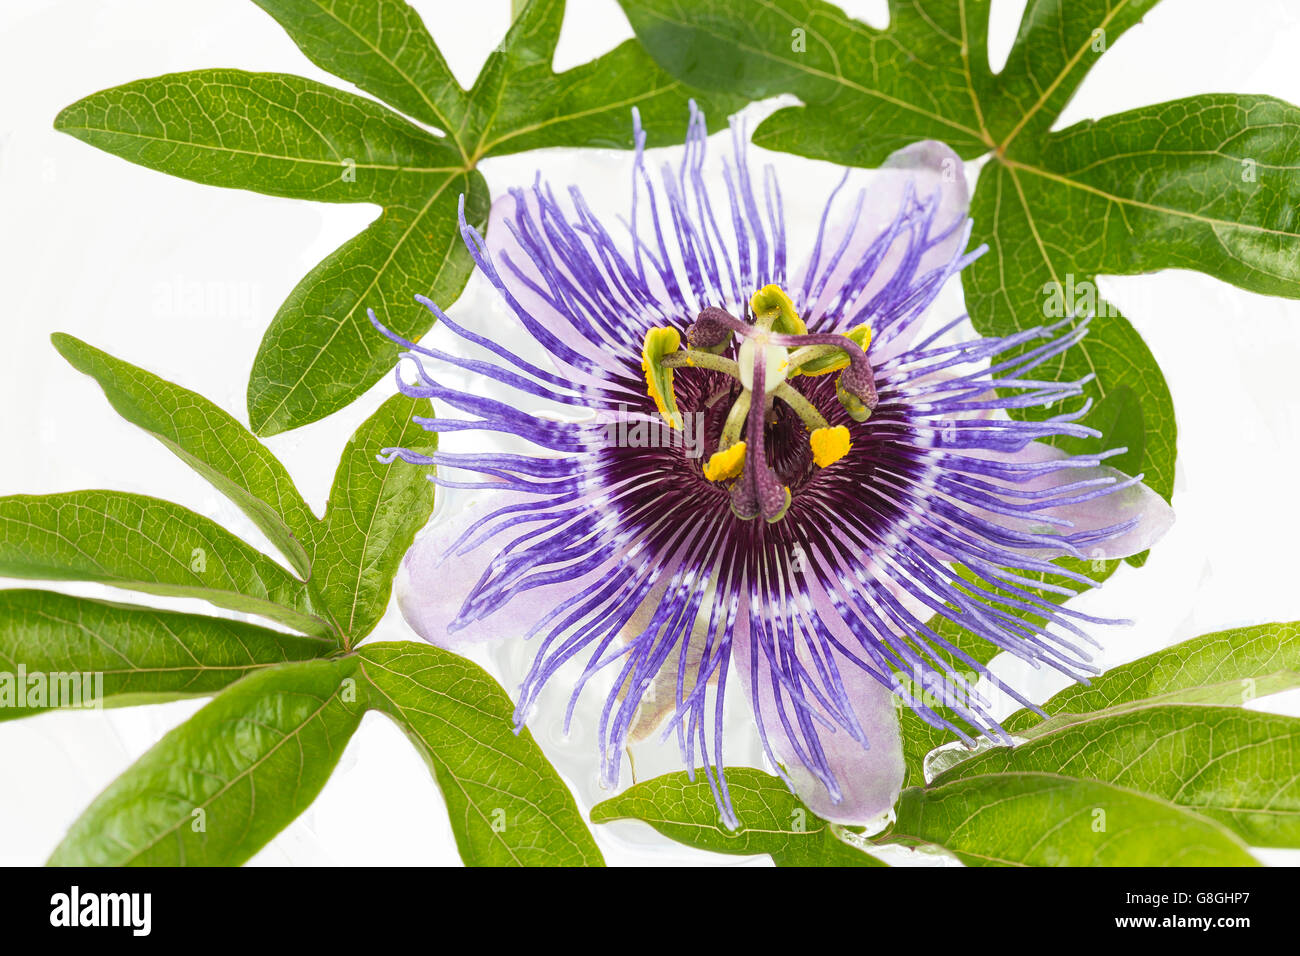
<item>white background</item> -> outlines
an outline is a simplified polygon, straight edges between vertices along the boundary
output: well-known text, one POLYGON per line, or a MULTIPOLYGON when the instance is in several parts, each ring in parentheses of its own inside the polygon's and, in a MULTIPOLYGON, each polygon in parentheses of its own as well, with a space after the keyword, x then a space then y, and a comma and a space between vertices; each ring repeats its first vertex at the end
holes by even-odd
MULTIPOLYGON (((6 300, 0 354, 0 495, 107 487, 166 497, 212 517, 264 548, 270 547, 238 511, 156 442, 117 418, 92 382, 66 366, 47 341, 51 331, 68 332, 204 394, 244 420, 246 375, 271 315, 305 271, 374 218, 374 206, 320 205, 201 186, 131 165, 51 130, 58 109, 95 90, 171 71, 220 66, 295 73, 346 87, 308 62, 275 22, 252 4, 219 0, 7 0, 0 9, 0 284, 6 300)), ((1300 303, 1251 295, 1195 273, 1171 271, 1149 276, 1100 280, 1102 292, 1136 324, 1164 369, 1176 402, 1180 433, 1175 528, 1142 570, 1123 567, 1103 589, 1078 602, 1092 612, 1136 619, 1136 627, 1102 631, 1107 666, 1218 628, 1300 618, 1295 562, 1300 303)), ((1300 104, 1300 4, 1277 0, 1186 0, 1161 5, 1103 56, 1060 124, 1200 92, 1264 92, 1300 104)), ((417 864, 458 862, 440 796, 421 760, 386 718, 368 714, 319 800, 254 859, 265 864, 417 864)), ((69 824, 105 785, 202 702, 187 701, 100 713, 55 713, 0 725, 0 863, 42 863, 69 824)), ((482 164, 494 192, 529 181, 535 168, 563 184, 579 180, 606 212, 622 212, 629 165, 626 154, 547 151, 482 164)), ((322 422, 268 441, 319 512, 346 436, 393 390, 387 380, 348 409, 322 422)), ((461 83, 466 86, 508 25, 508 0, 416 4, 461 83)), ((571 0, 555 65, 560 70, 587 60, 632 34, 613 0, 571 0)), ((741 862, 677 847, 633 823, 595 830, 609 863, 741 862)), ((549 713, 533 729, 587 807, 600 797, 589 740, 561 738, 549 713)), ((830 170, 824 165, 780 157, 787 209, 812 209, 825 194, 830 170)), ((1005 59, 1024 1, 995 0, 991 52, 995 67, 1005 59)), ((524 664, 523 650, 509 648, 479 657, 512 691, 524 664)), ((884 1, 857 0, 843 6, 876 25, 885 23, 884 1)), ((403 640, 411 635, 393 609, 374 637, 403 640)), ((728 759, 742 764, 753 752, 741 719, 728 759)), ((658 772, 673 767, 675 746, 636 759, 658 772)), ((1300 714, 1300 694, 1264 701, 1266 708, 1300 714)), ((95 586, 53 585, 78 594, 123 598, 121 592, 95 586)), ((149 603, 210 613, 201 602, 144 599, 149 603)), ((1014 677, 1043 698, 1060 683, 1014 677)), ((476 280, 461 302, 462 311, 484 301, 476 280)), ((1270 862, 1295 862, 1300 855, 1273 851, 1270 862)))

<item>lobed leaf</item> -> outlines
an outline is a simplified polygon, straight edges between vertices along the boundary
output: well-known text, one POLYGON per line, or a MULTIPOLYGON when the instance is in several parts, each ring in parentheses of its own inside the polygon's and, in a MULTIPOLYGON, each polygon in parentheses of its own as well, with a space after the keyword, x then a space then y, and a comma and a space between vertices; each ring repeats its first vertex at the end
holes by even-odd
POLYGON ((636 41, 628 41, 594 60, 556 75, 551 68, 565 9, 564 0, 531 0, 516 18, 501 45, 487 60, 468 97, 462 135, 475 142, 474 157, 506 154, 557 145, 599 148, 632 148, 631 109, 639 111, 649 147, 682 142, 691 98, 698 98, 713 127, 746 103, 744 98, 721 91, 704 96, 663 72, 636 41))
POLYGON ((465 155, 458 138, 458 125, 465 108, 465 96, 417 12, 402 0, 254 0, 258 6, 274 17, 303 53, 315 64, 424 123, 442 130, 463 159, 465 155))
POLYGON ((996 94, 984 106, 986 125, 992 137, 1006 148, 1021 135, 1028 140, 1043 137, 1077 90, 1083 79, 1107 49, 1157 5, 1160 0, 1069 0, 1068 9, 1066 0, 1029 0, 1003 71, 996 77, 996 94))
POLYGON ((987 0, 959 4, 929 0, 892 4, 889 29, 877 32, 821 0, 771 0, 734 3, 722 0, 619 0, 638 38, 658 64, 685 82, 709 90, 729 90, 756 100, 789 92, 811 106, 781 110, 755 130, 755 144, 852 165, 877 165, 895 150, 920 139, 941 139, 964 158, 975 158, 989 146, 980 129, 977 105, 967 89, 969 72, 988 60, 980 10, 987 10, 987 0))
MULTIPOLYGON (((1035 374, 1048 380, 1079 381, 1095 376, 1084 385, 1085 394, 1109 411, 1102 423, 1106 429, 1101 439, 1063 442, 1077 454, 1127 446, 1114 444, 1115 437, 1138 438, 1120 462, 1168 500, 1173 490, 1177 426, 1169 388, 1149 348, 1126 318, 1097 292, 1095 271, 1089 271, 1076 255, 1085 238, 1056 201, 1026 188, 1026 174, 1016 167, 992 162, 982 170, 971 208, 978 239, 989 242, 990 251, 963 272, 967 306, 978 329, 989 334, 1006 335, 1063 319, 1077 310, 1094 311, 1089 333, 1081 342, 1035 369, 1035 374), (1127 400, 1117 409, 1115 395, 1127 400)), ((1060 413, 1060 409, 1026 410, 1025 417, 1045 418, 1060 413)))
POLYGON ((359 397, 394 365, 399 349, 370 326, 365 310, 373 308, 390 330, 413 341, 427 332, 434 319, 413 297, 424 294, 446 308, 458 297, 473 268, 460 236, 456 210, 463 199, 466 223, 483 230, 490 201, 487 185, 474 167, 483 157, 552 146, 632 147, 632 108, 640 109, 650 146, 682 142, 691 97, 698 98, 716 126, 744 100, 730 95, 704 96, 664 73, 636 43, 630 41, 589 63, 556 75, 551 67, 565 8, 562 0, 531 0, 468 92, 460 88, 414 8, 399 0, 257 0, 312 61, 439 131, 429 132, 369 99, 296 76, 225 69, 200 70, 137 81, 87 97, 60 112, 54 127, 130 161, 199 182, 319 201, 379 203, 384 211, 366 230, 343 245, 305 276, 273 318, 254 362, 248 385, 248 415, 255 434, 269 436, 321 419, 359 397))
POLYGON ((364 231, 341 246, 304 277, 282 305, 263 338, 250 375, 247 400, 251 426, 258 435, 272 435, 294 428, 346 407, 392 368, 401 349, 372 326, 366 311, 372 307, 386 328, 409 340, 417 340, 433 326, 434 315, 413 300, 418 293, 442 304, 456 299, 472 271, 473 263, 459 235, 457 205, 464 195, 466 222, 484 229, 488 211, 488 186, 477 171, 445 177, 435 190, 413 202, 390 206, 364 231))
POLYGON ((1268 96, 1207 94, 1149 106, 1078 124, 1040 139, 1024 157, 1005 157, 1000 165, 1013 174, 1025 208, 1035 210, 1037 237, 1058 271, 1128 275, 1168 268, 1194 268, 1250 291, 1300 298, 1300 219, 1294 202, 1300 189, 1300 108, 1268 96))

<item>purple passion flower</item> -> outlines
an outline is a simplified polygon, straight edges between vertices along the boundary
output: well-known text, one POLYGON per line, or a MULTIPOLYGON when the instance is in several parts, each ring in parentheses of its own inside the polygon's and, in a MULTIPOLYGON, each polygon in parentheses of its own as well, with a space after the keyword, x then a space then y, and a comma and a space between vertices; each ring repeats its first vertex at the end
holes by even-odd
POLYGON ((905 776, 895 697, 972 743, 970 730, 1008 740, 981 698, 946 701, 969 729, 949 723, 899 680, 921 687, 959 679, 938 651, 948 651, 975 673, 988 672, 947 643, 926 622, 944 617, 1011 654, 1080 679, 1093 672, 1082 623, 1103 623, 1040 597, 1039 571, 1093 584, 1050 563, 1054 557, 1116 558, 1147 549, 1173 521, 1167 504, 1139 482, 1101 464, 1108 455, 1069 456, 1042 440, 1098 434, 1076 423, 1088 405, 1036 422, 1012 420, 1006 412, 1079 397, 1082 384, 1034 374, 1083 338, 1087 322, 1032 328, 1011 336, 958 342, 951 333, 966 316, 931 326, 924 315, 942 286, 984 250, 969 251, 968 199, 958 157, 936 141, 905 148, 856 197, 832 190, 804 266, 789 273, 783 204, 772 168, 753 179, 739 132, 717 196, 705 187, 706 126, 693 110, 683 160, 656 185, 645 168, 639 117, 630 217, 617 240, 572 186, 565 204, 542 182, 497 201, 486 240, 461 217, 461 232, 475 261, 507 306, 509 328, 478 335, 422 300, 474 359, 403 342, 419 376, 401 391, 433 399, 465 416, 419 420, 432 433, 482 429, 518 443, 523 451, 419 454, 388 448, 384 456, 443 470, 433 479, 448 487, 475 489, 476 501, 427 529, 407 555, 397 585, 401 612, 421 637, 443 647, 504 635, 535 640, 535 660, 520 689, 515 720, 522 726, 542 687, 569 661, 577 675, 565 722, 590 678, 602 672, 608 692, 597 725, 603 778, 615 786, 625 745, 649 722, 676 736, 687 769, 702 763, 726 824, 736 826, 723 774, 722 701, 732 680, 746 693, 766 754, 794 791, 819 815, 838 822, 862 823, 891 809, 905 776), (527 336, 549 356, 537 363, 519 354, 527 336), (475 473, 473 481, 451 480, 448 470, 475 473))

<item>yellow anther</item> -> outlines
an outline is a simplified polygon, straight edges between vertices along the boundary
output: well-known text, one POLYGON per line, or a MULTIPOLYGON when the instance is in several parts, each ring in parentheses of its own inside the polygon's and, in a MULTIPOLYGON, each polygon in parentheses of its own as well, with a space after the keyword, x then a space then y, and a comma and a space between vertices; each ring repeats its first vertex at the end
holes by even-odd
POLYGON ((734 478, 741 474, 744 467, 746 444, 743 440, 724 450, 714 453, 704 467, 704 475, 707 480, 717 482, 734 478))
POLYGON ((651 328, 645 335, 642 353, 642 365, 648 388, 648 395, 653 398, 660 414, 672 428, 681 429, 682 423, 677 407, 673 387, 673 369, 662 365, 664 355, 677 351, 680 346, 681 338, 677 330, 670 327, 651 328))
POLYGON ((750 306, 757 320, 767 320, 774 331, 781 334, 800 335, 807 334, 807 328, 795 309, 791 299, 780 287, 770 283, 751 296, 750 306))
POLYGON ((819 467, 825 468, 844 457, 850 449, 851 443, 848 430, 844 425, 816 429, 810 433, 809 441, 815 464, 819 467))

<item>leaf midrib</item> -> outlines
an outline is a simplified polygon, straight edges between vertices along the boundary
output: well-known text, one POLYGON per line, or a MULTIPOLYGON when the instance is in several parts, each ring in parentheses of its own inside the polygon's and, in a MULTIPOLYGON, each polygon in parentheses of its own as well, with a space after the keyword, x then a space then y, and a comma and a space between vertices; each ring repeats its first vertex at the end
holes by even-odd
MULTIPOLYGON (((412 683, 423 692, 436 694, 440 693, 416 681, 413 676, 395 671, 375 659, 358 657, 360 670, 368 685, 376 690, 402 716, 407 728, 419 738, 422 749, 430 761, 438 763, 446 773, 446 777, 452 780, 464 798, 467 806, 473 807, 495 841, 506 851, 515 865, 524 866, 523 862, 512 846, 503 839, 483 813, 462 782, 460 776, 449 767, 446 762, 436 755, 424 737, 416 732, 414 725, 407 715, 409 709, 400 704, 372 679, 367 672, 366 665, 371 662, 378 668, 393 676, 412 683)), ((531 806, 568 840, 579 855, 585 858, 586 854, 583 847, 569 837, 567 830, 552 819, 541 807, 519 794, 513 795, 531 806)), ((429 712, 421 711, 426 716, 437 719, 469 736, 464 730, 429 712)))
MULTIPOLYGON (((1015 168, 1005 166, 1015 188, 1029 228, 1037 248, 1055 284, 1062 289, 1066 288, 1051 260, 1037 226, 1033 211, 1016 174, 1015 168)), ((1086 337, 1073 346, 1086 361, 1090 372, 1093 376, 1092 383, 1098 394, 1098 401, 1104 400, 1108 393, 1101 376, 1097 374, 1097 368, 1088 346, 1088 341, 1086 337)), ((1064 368, 1065 354, 1063 353, 1055 362, 1060 368, 1064 368)), ((991 233, 997 234, 998 224, 996 220, 991 227, 991 233)), ((1017 310, 1011 309, 1010 314, 1014 316, 1017 310)))
MULTIPOLYGON (((358 551, 356 574, 351 592, 352 597, 350 604, 347 634, 354 635, 357 611, 361 602, 362 582, 367 565, 366 559, 377 516, 384 501, 384 493, 394 469, 385 466, 375 493, 375 507, 370 510, 366 528, 363 534, 363 545, 358 551)), ((407 430, 413 423, 408 419, 404 424, 399 440, 404 444, 407 434, 407 430)), ((331 529, 330 516, 327 512, 323 527, 328 534, 331 529)), ((412 400, 410 404, 413 413, 419 400, 412 400)))
POLYGON ((1290 231, 1253 224, 1221 219, 1118 195, 1035 165, 1018 161, 1006 156, 1001 156, 996 159, 1010 170, 1019 170, 1045 178, 1063 185, 1090 193, 1117 204, 1131 206, 1164 215, 1183 218, 1217 228, 1221 227, 1267 235, 1273 235, 1289 239, 1300 239, 1300 231, 1290 231))
MULTIPOLYGON (((944 799, 961 793, 959 785, 964 784, 972 790, 976 785, 970 782, 992 777, 1004 780, 1015 778, 1050 778, 1050 786, 1041 786, 1035 789, 1017 791, 974 808, 960 824, 949 830, 955 832, 966 826, 980 814, 991 807, 1023 798, 1035 798, 1069 787, 1084 785, 1117 792, 1125 798, 1157 805, 1170 811, 1171 815, 1185 815, 1217 832, 1249 857, 1249 853, 1240 839, 1222 824, 1197 812, 1195 808, 1179 805, 1162 797, 1118 784, 1044 771, 1011 771, 996 774, 974 775, 953 780, 950 785, 955 790, 928 805, 938 807, 944 799)), ((968 853, 969 851, 955 849, 940 843, 953 853, 968 853)), ((910 834, 891 834, 891 836, 913 836, 910 834)))
MULTIPOLYGON (((480 142, 471 165, 476 167, 477 161, 483 158, 503 144, 554 125, 572 121, 616 109, 633 106, 644 101, 682 87, 680 82, 673 83, 647 91, 614 103, 606 103, 601 106, 549 118, 543 121, 514 129, 508 133, 490 142, 484 143, 480 142)), ((487 123, 485 127, 484 139, 491 130, 492 123, 487 123)), ((556 74, 561 77, 565 74, 556 74)))
MULTIPOLYGON (((299 164, 325 166, 336 169, 343 160, 318 159, 310 157, 268 153, 262 151, 196 142, 192 140, 178 140, 163 136, 83 125, 77 126, 63 125, 59 130, 74 134, 79 131, 125 138, 164 143, 174 146, 299 164)), ((461 166, 435 167, 405 166, 398 164, 366 163, 356 162, 352 165, 357 169, 390 172, 405 172, 422 174, 453 173, 460 171, 461 166)))

